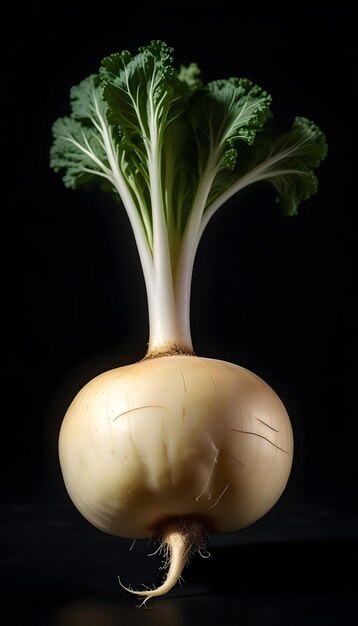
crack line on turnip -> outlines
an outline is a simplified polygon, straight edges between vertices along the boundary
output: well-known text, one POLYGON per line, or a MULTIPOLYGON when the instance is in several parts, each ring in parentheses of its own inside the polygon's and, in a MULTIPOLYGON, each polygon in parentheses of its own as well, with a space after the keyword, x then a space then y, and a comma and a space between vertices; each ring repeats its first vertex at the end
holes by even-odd
POLYGON ((211 373, 208 369, 209 368, 205 367, 202 363, 201 366, 208 374, 213 384, 215 390, 216 388, 216 384, 214 379, 211 373))
POLYGON ((233 458, 241 465, 245 467, 247 467, 246 464, 245 464, 241 461, 234 455, 231 453, 230 453, 233 458))
POLYGON ((113 417, 113 422, 122 416, 135 411, 148 408, 162 408, 162 409, 166 408, 165 406, 161 405, 146 405, 142 406, 127 410, 122 413, 121 413, 114 418, 113 417))
POLYGON ((169 455, 168 444, 166 436, 166 432, 164 419, 162 417, 161 434, 162 432, 163 453, 166 459, 167 465, 169 470, 171 483, 174 487, 175 484, 173 472, 173 468, 169 455))
POLYGON ((179 366, 179 371, 180 371, 183 382, 184 387, 184 391, 186 394, 187 390, 186 383, 184 375, 182 370, 179 366))
MULTIPOLYGON (((147 480, 152 479, 149 467, 145 463, 142 455, 137 444, 134 436, 133 435, 133 426, 131 418, 131 415, 127 415, 127 421, 128 425, 129 437, 134 454, 137 458, 141 466, 143 475, 147 480)), ((130 411, 126 411, 125 414, 132 412, 130 411)))
POLYGON ((256 418, 257 420, 272 430, 276 432, 278 432, 280 431, 276 429, 271 426, 265 422, 261 419, 260 418, 256 418))
POLYGON ((246 431, 230 427, 230 430, 234 430, 233 431, 245 434, 249 434, 254 435, 263 439, 278 449, 282 451, 288 455, 288 452, 274 443, 266 437, 258 433, 250 431, 246 431))
POLYGON ((183 403, 182 414, 182 423, 184 423, 185 419, 186 409, 184 404, 183 403))

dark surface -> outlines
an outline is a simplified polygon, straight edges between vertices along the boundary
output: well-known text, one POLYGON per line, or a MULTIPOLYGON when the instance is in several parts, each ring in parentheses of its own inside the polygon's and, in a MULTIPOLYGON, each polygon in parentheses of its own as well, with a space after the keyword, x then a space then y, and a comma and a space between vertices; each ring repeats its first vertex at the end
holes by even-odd
POLYGON ((5 576, 1 582, 4 598, 2 606, 11 624, 65 626, 163 625, 190 626, 197 623, 235 625, 277 624, 338 625, 353 624, 356 614, 356 561, 357 557, 356 520, 348 511, 343 520, 334 509, 317 503, 300 507, 280 505, 263 520, 239 533, 209 538, 207 547, 211 557, 203 559, 196 555, 184 572, 184 583, 175 587, 166 597, 149 600, 146 610, 138 607, 140 601, 119 586, 118 575, 126 586, 158 585, 162 579, 160 555, 147 556, 155 551, 155 545, 140 540, 131 549, 132 541, 107 536, 93 528, 69 508, 60 509, 56 503, 9 506, 3 513, 5 548, 5 576))
POLYGON ((357 430, 356 426, 353 281, 354 253, 356 246, 355 209, 356 111, 355 22, 352 3, 316 3, 258 7, 240 2, 170 2, 152 2, 120 3, 114 8, 83 3, 29 3, 21 7, 8 3, 2 7, 2 39, 6 49, 3 77, 4 90, 2 199, 8 225, 4 238, 9 252, 4 265, 9 286, 4 337, 11 349, 3 357, 7 376, 4 399, 11 404, 2 421, 1 590, 5 624, 42 626, 186 625, 347 625, 355 623, 357 585, 356 572, 349 569, 357 561, 357 430), (99 191, 73 192, 65 189, 59 176, 49 171, 48 158, 53 120, 68 113, 68 89, 98 68, 102 56, 128 47, 131 51, 157 37, 174 46, 176 64, 198 62, 205 81, 233 75, 247 76, 272 93, 275 117, 288 127, 296 114, 313 118, 326 133, 330 152, 319 172, 320 189, 293 220, 279 216, 271 188, 248 189, 218 212, 202 239, 195 264, 191 313, 193 341, 197 354, 241 364, 264 378, 282 398, 290 416, 295 436, 295 457, 290 481, 278 505, 254 526, 235 534, 210 539, 211 559, 195 558, 185 573, 185 584, 150 604, 152 610, 136 609, 137 600, 118 586, 118 573, 125 584, 152 584, 161 581, 160 557, 146 558, 153 548, 139 541, 129 553, 130 541, 108 537, 85 522, 70 503, 62 483, 57 456, 58 431, 66 408, 79 388, 97 373, 141 359, 145 352, 148 332, 145 291, 135 247, 125 213, 99 191))

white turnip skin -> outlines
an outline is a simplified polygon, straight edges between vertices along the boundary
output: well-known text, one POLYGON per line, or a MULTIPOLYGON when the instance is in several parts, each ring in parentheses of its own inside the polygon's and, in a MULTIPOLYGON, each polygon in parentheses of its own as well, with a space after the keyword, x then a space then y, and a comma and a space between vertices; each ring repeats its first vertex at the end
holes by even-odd
POLYGON ((149 359, 103 373, 88 383, 77 395, 68 409, 62 424, 59 441, 60 462, 66 487, 72 500, 84 517, 101 530, 114 535, 132 538, 158 538, 164 541, 172 557, 167 580, 156 590, 135 593, 146 596, 159 595, 169 590, 179 578, 187 553, 202 547, 206 532, 220 533, 238 530, 258 520, 276 503, 285 488, 291 469, 293 453, 293 440, 290 420, 280 399, 264 381, 246 369, 223 361, 192 356, 175 355, 149 359), (176 533, 179 539, 173 542, 176 533))

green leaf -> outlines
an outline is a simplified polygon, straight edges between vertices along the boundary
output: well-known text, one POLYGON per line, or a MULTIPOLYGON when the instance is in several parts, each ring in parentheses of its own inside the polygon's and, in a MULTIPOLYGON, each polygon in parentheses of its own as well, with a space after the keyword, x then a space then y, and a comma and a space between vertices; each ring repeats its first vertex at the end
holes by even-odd
POLYGON ((327 155, 327 146, 324 134, 316 124, 304 117, 296 117, 290 132, 277 135, 265 133, 257 137, 257 141, 253 147, 256 153, 254 160, 250 164, 250 170, 264 157, 270 162, 265 173, 265 179, 272 183, 278 195, 276 199, 284 215, 296 215, 299 204, 312 196, 318 189, 318 180, 313 171, 327 155))
POLYGON ((251 145, 256 135, 270 115, 269 107, 272 99, 269 94, 247 79, 229 78, 230 79, 213 81, 203 88, 197 90, 191 101, 190 110, 190 115, 193 131, 197 139, 201 163, 205 163, 211 156, 215 166, 231 169, 236 165, 236 150, 243 141, 251 145))
POLYGON ((286 215, 295 215, 301 202, 305 201, 317 191, 318 182, 313 170, 316 169, 327 153, 326 137, 316 124, 304 117, 297 117, 294 122, 291 131, 278 134, 263 132, 258 134, 252 146, 243 147, 240 151, 237 165, 234 172, 219 172, 212 187, 207 206, 223 197, 229 197, 243 186, 264 180, 270 182, 274 187, 277 193, 276 200, 279 204, 282 212, 286 215))
POLYGON ((167 122, 167 117, 170 106, 176 99, 171 81, 175 74, 175 69, 171 66, 173 50, 162 41, 153 41, 149 46, 140 48, 137 55, 133 56, 127 51, 113 54, 103 59, 100 74, 101 81, 104 87, 103 96, 108 105, 108 119, 110 123, 118 125, 123 133, 131 137, 132 141, 139 142, 149 138, 154 127, 158 135, 162 133, 167 122))
MULTIPOLYGON (((174 75, 173 79, 177 78, 181 83, 186 91, 183 90, 183 95, 185 94, 188 96, 198 89, 203 87, 203 83, 199 77, 201 73, 200 69, 196 63, 192 63, 188 66, 181 65, 178 74, 174 75)), ((180 91, 180 86, 177 86, 177 90, 180 91)))
POLYGON ((198 182, 198 177, 196 157, 196 153, 191 147, 191 139, 188 125, 184 116, 178 116, 165 130, 163 141, 163 162, 162 166, 163 184, 165 192, 167 211, 167 220, 169 224, 171 219, 174 223, 179 234, 183 232, 190 214, 198 182))
POLYGON ((73 188, 96 181, 106 188, 118 193, 129 216, 148 281, 153 284, 161 284, 154 276, 163 259, 170 259, 170 270, 162 268, 166 276, 176 277, 183 288, 181 272, 189 271, 202 233, 211 217, 220 206, 244 187, 260 181, 269 181, 274 188, 282 211, 289 216, 295 214, 300 203, 316 192, 317 182, 314 171, 327 152, 324 135, 314 123, 302 117, 296 118, 291 131, 283 133, 268 132, 264 125, 271 116, 269 94, 246 78, 231 78, 213 81, 206 85, 201 81, 199 67, 194 63, 174 70, 171 47, 157 39, 133 55, 127 50, 104 58, 98 75, 92 75, 70 90, 71 114, 56 121, 53 127, 53 145, 51 149, 51 167, 62 174, 66 186, 73 188))
POLYGON ((127 50, 104 58, 100 72, 100 79, 103 86, 103 97, 107 105, 107 117, 110 123, 118 129, 121 135, 121 145, 126 162, 125 175, 131 182, 132 188, 139 189, 141 200, 147 214, 148 221, 153 225, 153 212, 158 211, 164 214, 169 239, 173 242, 184 228, 190 209, 189 205, 193 195, 193 175, 189 168, 196 170, 196 163, 187 158, 190 150, 190 124, 184 122, 185 111, 192 96, 202 85, 199 78, 200 70, 194 62, 187 67, 182 66, 178 73, 172 66, 172 48, 160 41, 152 41, 150 45, 139 49, 138 55, 132 56, 127 50))
POLYGON ((236 164, 237 156, 237 152, 236 148, 228 148, 230 149, 226 150, 220 160, 220 166, 226 169, 233 170, 236 164))
POLYGON ((102 95, 102 89, 98 75, 91 75, 83 80, 77 85, 71 88, 70 92, 70 96, 72 115, 73 118, 83 121, 89 121, 98 120, 98 116, 106 117, 106 107, 102 95))
POLYGON ((102 137, 98 129, 105 108, 97 76, 90 76, 79 84, 71 89, 71 104, 72 112, 70 117, 59 118, 52 127, 54 141, 50 153, 50 166, 57 172, 62 172, 65 186, 74 189, 99 179, 102 183, 111 180, 110 168, 102 137))
POLYGON ((63 179, 65 186, 74 189, 90 183, 98 176, 102 177, 105 175, 104 168, 109 170, 109 166, 105 152, 95 129, 83 125, 74 119, 69 117, 64 117, 57 120, 53 126, 53 134, 54 140, 50 154, 50 164, 55 172, 63 172, 63 179), (103 163, 103 167, 98 163, 98 159, 102 165, 103 163))

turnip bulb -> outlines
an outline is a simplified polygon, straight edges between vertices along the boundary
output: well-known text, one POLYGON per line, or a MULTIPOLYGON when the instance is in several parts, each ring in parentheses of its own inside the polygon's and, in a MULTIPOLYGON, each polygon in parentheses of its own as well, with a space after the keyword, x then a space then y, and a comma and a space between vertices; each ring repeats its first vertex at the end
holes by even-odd
POLYGON ((66 489, 78 509, 94 526, 108 533, 133 539, 151 538, 160 542, 167 557, 168 572, 159 588, 133 592, 146 598, 168 592, 178 580, 191 554, 203 551, 208 533, 234 532, 260 519, 279 500, 289 477, 294 450, 290 421, 282 402, 268 384, 242 366, 194 355, 190 326, 190 294, 195 255, 204 230, 219 207, 245 187, 263 179, 274 185, 283 214, 294 215, 300 202, 310 197, 318 187, 313 170, 326 155, 325 135, 307 118, 296 117, 290 130, 276 134, 265 127, 268 119, 272 129, 271 96, 247 79, 232 78, 203 84, 195 62, 177 71, 172 64, 172 50, 162 41, 153 41, 133 56, 127 51, 104 58, 97 76, 93 74, 71 90, 71 115, 57 120, 53 126, 52 169, 62 172, 65 185, 73 189, 96 181, 118 196, 126 210, 138 250, 147 292, 149 320, 148 350, 142 361, 102 373, 87 384, 76 396, 64 417, 59 438, 59 457, 66 489))
POLYGON ((82 389, 69 407, 61 428, 59 443, 60 461, 67 490, 77 508, 93 525, 110 534, 133 538, 152 538, 177 543, 176 558, 181 564, 159 590, 145 592, 146 597, 165 592, 176 582, 190 550, 189 546, 200 538, 200 546, 206 532, 220 533, 238 530, 256 521, 270 509, 281 495, 290 474, 293 450, 292 430, 287 413, 281 401, 269 386, 254 374, 241 367, 219 360, 179 355, 147 359, 135 364, 111 370, 95 378, 82 389))

